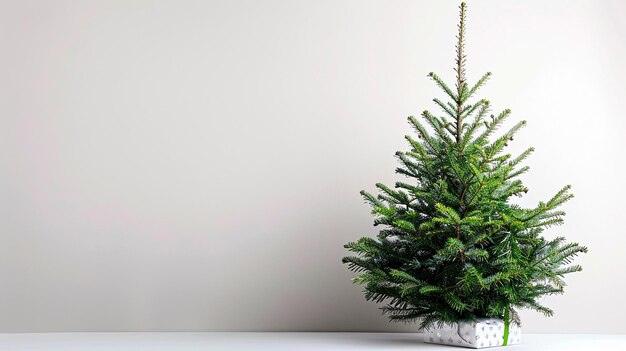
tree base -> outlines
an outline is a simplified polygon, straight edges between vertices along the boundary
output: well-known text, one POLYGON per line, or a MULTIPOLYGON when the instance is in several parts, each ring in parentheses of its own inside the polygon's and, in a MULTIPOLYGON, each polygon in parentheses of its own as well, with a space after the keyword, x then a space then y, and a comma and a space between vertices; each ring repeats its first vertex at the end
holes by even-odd
POLYGON ((508 333, 505 333, 506 326, 503 320, 490 318, 480 318, 475 321, 459 322, 455 324, 447 324, 441 327, 434 326, 424 331, 424 342, 429 343, 450 345, 475 349, 517 344, 521 344, 521 328, 511 323, 508 327, 508 333))

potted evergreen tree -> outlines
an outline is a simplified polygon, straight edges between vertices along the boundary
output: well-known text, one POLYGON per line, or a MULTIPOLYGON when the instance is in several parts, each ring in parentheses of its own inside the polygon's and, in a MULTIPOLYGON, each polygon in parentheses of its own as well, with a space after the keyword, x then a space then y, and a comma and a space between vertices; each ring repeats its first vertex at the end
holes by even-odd
POLYGON ((376 238, 365 237, 345 245, 354 255, 342 259, 356 275, 354 283, 364 285, 365 299, 386 304, 382 309, 391 321, 420 322, 420 329, 425 330, 425 341, 476 348, 520 343, 521 338, 518 309, 529 308, 550 316, 554 312, 539 302, 543 296, 564 293, 564 275, 582 270, 580 266, 570 264, 577 254, 587 252, 587 248, 576 243, 567 243, 563 237, 549 240, 541 235, 546 228, 563 223, 564 213, 557 208, 573 197, 568 184, 548 200, 532 208, 525 208, 510 201, 514 196, 521 196, 528 191, 519 177, 530 169, 521 163, 534 151, 532 147, 514 157, 505 149, 526 122, 521 120, 505 133, 495 136, 497 130, 510 114, 510 109, 490 116, 490 101, 472 99, 492 74, 486 73, 472 86, 466 82, 464 45, 466 4, 461 3, 456 50, 456 82, 454 90, 433 72, 428 75, 445 94, 449 101, 433 100, 441 110, 443 117, 424 110, 421 116, 424 124, 412 116, 407 119, 418 137, 406 136, 411 150, 395 153, 401 165, 395 170, 409 180, 397 182, 394 188, 378 183, 378 196, 362 191, 362 195, 371 206, 375 226, 383 226, 376 238))

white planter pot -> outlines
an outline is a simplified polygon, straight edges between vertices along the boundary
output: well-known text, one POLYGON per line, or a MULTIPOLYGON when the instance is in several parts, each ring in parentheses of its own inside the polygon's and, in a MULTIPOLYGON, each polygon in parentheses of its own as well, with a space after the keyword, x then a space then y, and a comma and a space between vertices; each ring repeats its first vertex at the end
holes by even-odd
MULTIPOLYGON (((502 346, 504 342, 504 334, 505 328, 503 320, 488 318, 483 318, 476 321, 461 322, 451 325, 447 324, 440 328, 435 326, 424 331, 424 342, 429 343, 451 345, 470 348, 485 348, 489 347, 502 346)), ((510 322, 508 336, 507 345, 521 344, 521 328, 510 322)))

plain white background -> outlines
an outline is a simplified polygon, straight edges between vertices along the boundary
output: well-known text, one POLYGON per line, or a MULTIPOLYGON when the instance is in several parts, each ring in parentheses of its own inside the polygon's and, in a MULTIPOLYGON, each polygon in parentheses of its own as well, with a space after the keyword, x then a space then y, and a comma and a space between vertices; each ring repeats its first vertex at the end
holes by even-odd
MULTIPOLYGON (((374 182, 394 183, 394 151, 407 149, 402 136, 411 132, 405 117, 435 108, 430 99, 443 96, 425 75, 432 70, 451 82, 458 1, 1 1, 0 15, 0 331, 416 331, 415 325, 389 324, 375 304, 364 301, 360 287, 350 284, 351 273, 340 262, 345 242, 376 233, 358 190, 374 190, 374 182)), ((489 1, 470 1, 467 26, 468 77, 473 81, 489 70, 494 78, 478 95, 489 98, 496 111, 511 107, 513 121, 526 118, 528 126, 511 145, 511 151, 536 146, 525 181, 531 191, 520 202, 529 206, 546 199, 567 182, 577 197, 566 206, 566 225, 548 231, 547 236, 561 235, 589 246, 589 254, 579 259, 585 271, 569 277, 565 295, 545 300, 557 313, 550 320, 534 313, 522 313, 525 332, 625 333, 624 276, 624 216, 626 193, 624 179, 626 68, 626 4, 622 1, 489 1)))

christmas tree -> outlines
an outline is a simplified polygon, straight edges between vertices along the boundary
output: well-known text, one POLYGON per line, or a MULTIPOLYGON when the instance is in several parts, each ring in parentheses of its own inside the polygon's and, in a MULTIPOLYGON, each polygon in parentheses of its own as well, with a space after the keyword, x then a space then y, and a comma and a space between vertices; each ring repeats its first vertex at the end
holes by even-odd
POLYGON ((569 185, 564 187, 548 200, 530 209, 510 202, 513 197, 520 197, 528 191, 519 177, 530 169, 521 164, 535 150, 531 147, 515 157, 506 152, 507 146, 526 122, 521 120, 501 135, 496 135, 499 128, 511 113, 508 109, 496 115, 490 114, 490 101, 473 97, 491 76, 487 73, 471 86, 466 80, 464 46, 466 4, 461 3, 455 62, 456 82, 453 90, 434 72, 428 75, 445 94, 447 101, 433 99, 443 117, 424 110, 419 121, 411 115, 408 119, 417 137, 406 136, 411 150, 395 153, 400 165, 395 171, 409 180, 395 183, 394 188, 378 183, 378 196, 362 191, 362 196, 373 207, 374 226, 383 226, 376 238, 365 237, 345 245, 354 255, 342 259, 357 275, 352 281, 363 286, 366 299, 385 304, 382 310, 393 321, 419 321, 421 328, 489 317, 503 319, 505 324, 505 340, 510 323, 520 324, 518 309, 529 308, 550 316, 554 312, 540 303, 542 296, 563 293, 565 284, 563 276, 581 270, 580 266, 571 264, 573 258, 588 249, 576 243, 568 243, 562 236, 548 241, 541 233, 549 227, 562 224, 564 214, 558 207, 572 198, 569 185))

